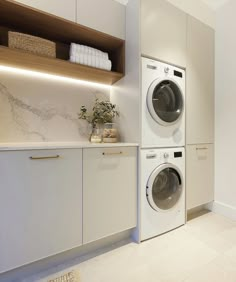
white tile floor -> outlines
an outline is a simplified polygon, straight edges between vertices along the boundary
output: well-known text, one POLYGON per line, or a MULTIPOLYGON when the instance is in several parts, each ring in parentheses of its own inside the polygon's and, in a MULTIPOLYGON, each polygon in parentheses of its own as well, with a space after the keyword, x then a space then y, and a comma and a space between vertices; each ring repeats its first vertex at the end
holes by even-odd
MULTIPOLYGON (((222 216, 211 213, 207 213, 188 222, 187 225, 164 235, 140 244, 130 243, 98 256, 67 269, 60 268, 60 270, 67 271, 74 269, 79 270, 81 278, 81 282, 181 282, 236 282, 236 223, 222 216)), ((44 282, 59 275, 55 275, 41 279, 31 278, 24 281, 30 281, 44 282)))

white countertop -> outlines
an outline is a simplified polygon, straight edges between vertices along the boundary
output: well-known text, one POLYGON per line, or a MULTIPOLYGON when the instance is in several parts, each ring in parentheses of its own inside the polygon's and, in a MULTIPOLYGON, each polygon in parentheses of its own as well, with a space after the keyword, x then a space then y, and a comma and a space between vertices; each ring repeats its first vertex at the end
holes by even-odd
POLYGON ((83 148, 93 148, 124 147, 136 147, 140 146, 136 143, 100 143, 80 142, 25 142, 23 143, 0 143, 0 151, 27 150, 31 150, 38 149, 36 150, 45 149, 64 149, 83 148))

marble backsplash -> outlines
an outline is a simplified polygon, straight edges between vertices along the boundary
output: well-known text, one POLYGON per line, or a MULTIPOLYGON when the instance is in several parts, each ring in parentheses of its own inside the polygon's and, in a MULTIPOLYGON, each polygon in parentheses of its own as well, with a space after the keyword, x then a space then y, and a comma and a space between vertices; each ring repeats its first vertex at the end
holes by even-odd
POLYGON ((48 142, 86 141, 88 138, 88 126, 86 122, 78 119, 78 113, 82 104, 90 108, 96 98, 109 99, 110 91, 109 89, 92 86, 88 86, 62 81, 57 81, 41 78, 30 77, 20 74, 16 74, 0 71, 0 142, 39 142, 43 141, 48 142))

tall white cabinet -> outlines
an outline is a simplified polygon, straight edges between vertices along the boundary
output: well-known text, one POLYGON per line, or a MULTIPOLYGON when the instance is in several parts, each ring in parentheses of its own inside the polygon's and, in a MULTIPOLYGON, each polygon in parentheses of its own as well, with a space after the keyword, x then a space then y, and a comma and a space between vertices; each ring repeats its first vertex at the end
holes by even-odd
POLYGON ((0 273, 59 253, 82 245, 82 149, 69 149, 67 150, 47 150, 25 151, 12 151, 0 153, 0 177, 1 181, 0 190, 0 220, 1 224, 0 233, 0 273))
POLYGON ((187 36, 187 64, 186 97, 186 173, 186 184, 187 208, 188 210, 210 202, 214 200, 214 138, 214 31, 213 29, 188 15, 187 36))
POLYGON ((141 106, 140 107, 141 87, 141 78, 140 61, 142 55, 186 68, 186 161, 187 165, 186 174, 186 186, 187 204, 188 210, 212 201, 214 198, 213 172, 214 160, 214 30, 208 26, 172 5, 164 0, 129 0, 126 11, 126 27, 127 31, 126 44, 126 76, 113 88, 111 97, 113 102, 117 104, 122 114, 120 127, 122 140, 126 142, 140 142, 141 131, 140 124, 141 106), (204 180, 207 174, 208 179, 204 180))
POLYGON ((202 23, 198 20, 188 15, 187 42, 187 69, 186 92, 187 96, 186 103, 186 141, 188 145, 195 144, 207 143, 209 144, 214 143, 214 30, 208 26, 202 23))

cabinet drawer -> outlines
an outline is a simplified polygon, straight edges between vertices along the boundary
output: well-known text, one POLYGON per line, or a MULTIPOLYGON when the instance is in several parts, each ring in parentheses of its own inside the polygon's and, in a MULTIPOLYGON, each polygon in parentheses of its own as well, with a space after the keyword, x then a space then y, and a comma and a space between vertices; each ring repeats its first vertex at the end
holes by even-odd
POLYGON ((69 149, 67 150, 44 150, 22 151, 0 152, 0 169, 1 175, 0 196, 0 220, 1 224, 0 235, 0 273, 71 249, 82 244, 82 149, 69 149))
POLYGON ((136 219, 137 213, 136 209, 137 203, 137 149, 132 147, 121 147, 117 148, 91 148, 83 150, 83 244, 88 243, 99 239, 131 228, 136 226, 136 219))
POLYGON ((187 207, 188 210, 196 207, 210 202, 214 200, 214 148, 214 144, 203 144, 199 145, 191 145, 187 146, 186 155, 186 185, 187 207))

